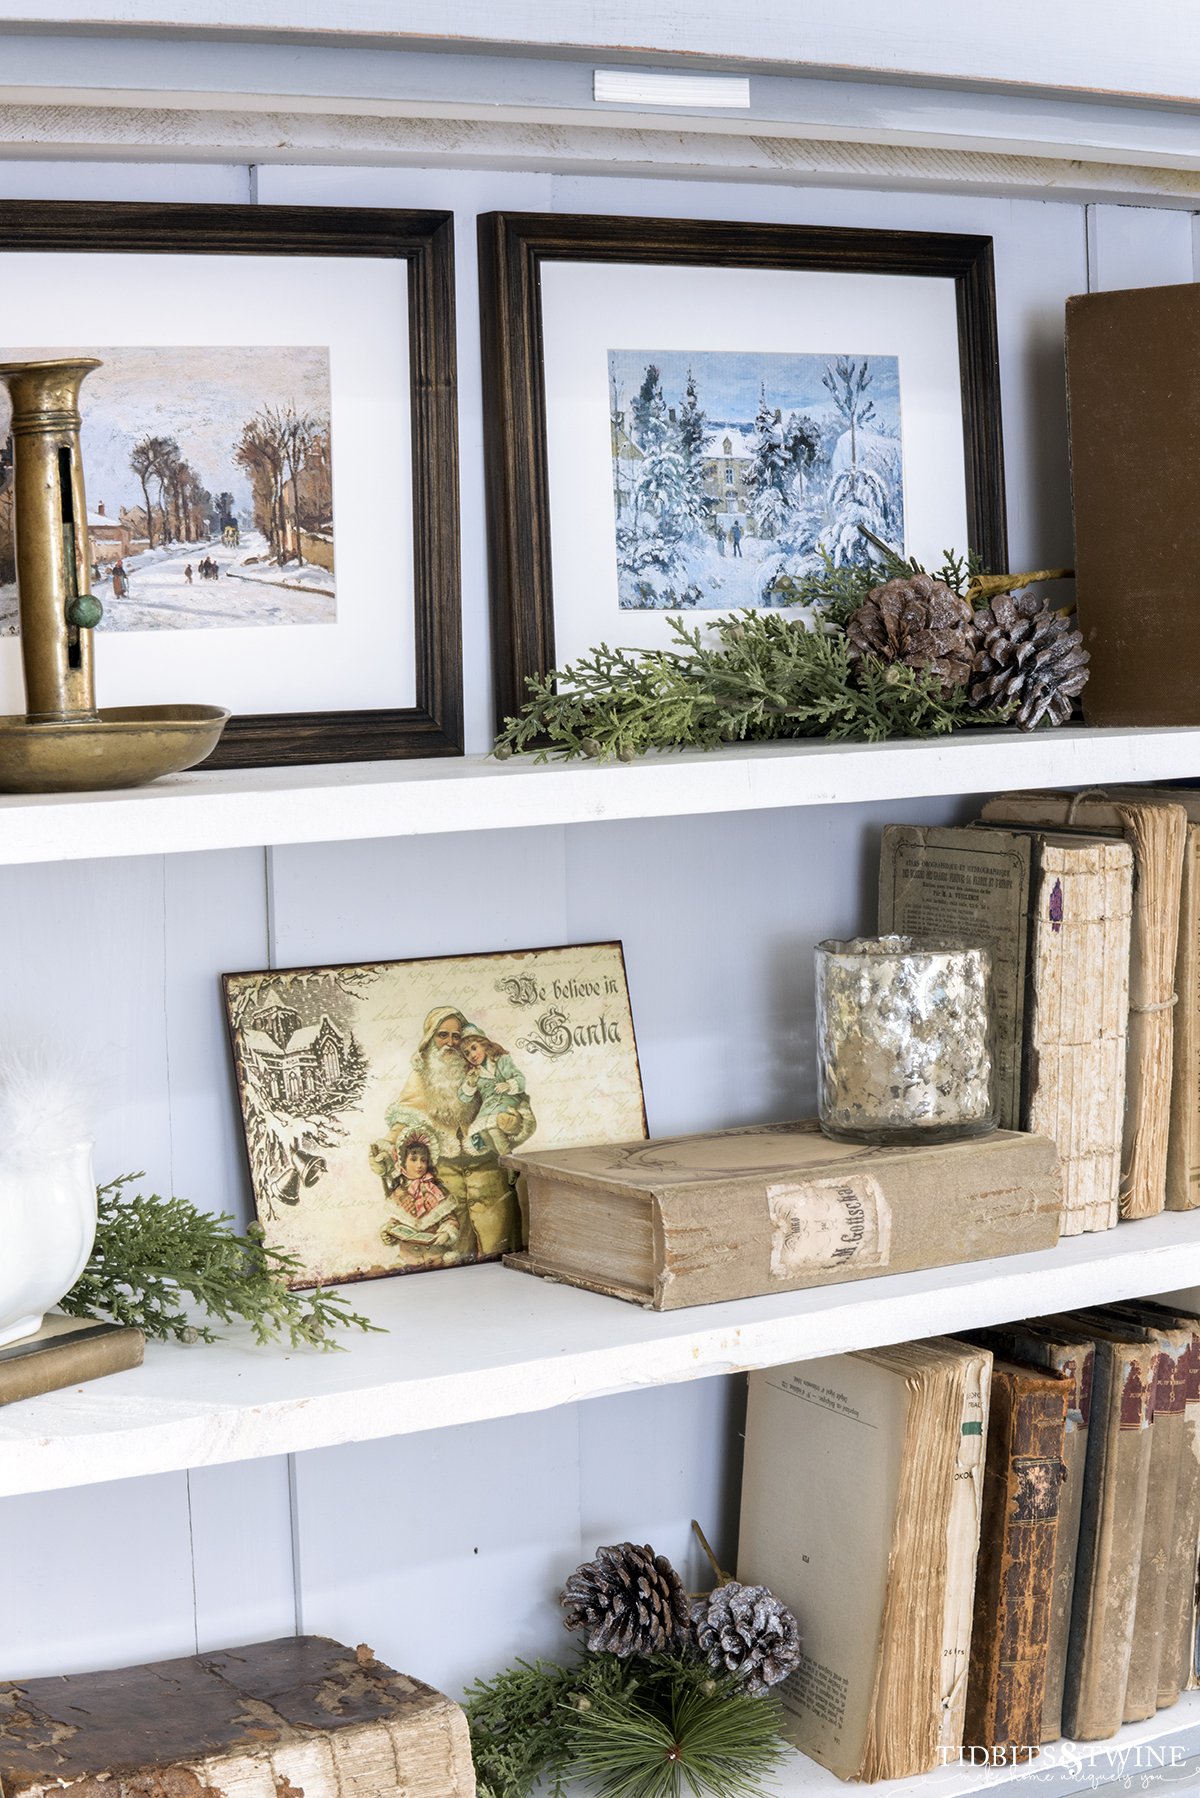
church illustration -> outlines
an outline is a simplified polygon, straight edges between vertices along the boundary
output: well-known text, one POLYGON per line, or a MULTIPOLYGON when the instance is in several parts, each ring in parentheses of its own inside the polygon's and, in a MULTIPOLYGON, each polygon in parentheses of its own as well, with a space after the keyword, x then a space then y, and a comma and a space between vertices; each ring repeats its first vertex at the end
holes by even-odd
POLYGON ((346 1078, 349 1038, 324 1013, 317 1025, 303 1025, 299 1013, 272 994, 262 1008, 254 1014, 242 1038, 247 1070, 266 1099, 286 1106, 322 1092, 346 1078))

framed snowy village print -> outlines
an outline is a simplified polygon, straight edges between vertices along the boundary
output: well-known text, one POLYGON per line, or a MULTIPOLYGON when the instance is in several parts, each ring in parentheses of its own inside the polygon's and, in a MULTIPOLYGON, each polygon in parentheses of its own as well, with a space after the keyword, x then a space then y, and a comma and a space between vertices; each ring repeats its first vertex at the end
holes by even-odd
MULTIPOLYGON (((100 705, 201 701, 226 705, 235 713, 208 765, 247 766, 462 752, 452 216, 445 213, 296 207, 0 202, 0 360, 87 353, 101 360, 80 391, 93 589, 105 607, 96 646, 100 705)), ((7 397, 0 413, 0 686, 7 711, 21 711, 7 397)))
POLYGON ((515 1180, 502 1158, 514 1150, 586 1145, 645 1137, 646 1125, 633 1022, 620 943, 385 963, 225 975, 223 983, 255 1205, 268 1241, 299 1257, 302 1285, 434 1269, 497 1257, 520 1246, 520 1218, 515 1180))
POLYGON ((669 647, 672 618, 690 624, 745 606, 800 614, 799 583, 830 559, 866 562, 875 552, 863 528, 904 555, 935 565, 947 547, 976 549, 991 567, 1005 567, 1006 543, 992 253, 989 238, 718 222, 492 214, 480 220, 490 548, 497 711, 500 721, 520 708, 528 676, 566 665, 598 644, 669 647))

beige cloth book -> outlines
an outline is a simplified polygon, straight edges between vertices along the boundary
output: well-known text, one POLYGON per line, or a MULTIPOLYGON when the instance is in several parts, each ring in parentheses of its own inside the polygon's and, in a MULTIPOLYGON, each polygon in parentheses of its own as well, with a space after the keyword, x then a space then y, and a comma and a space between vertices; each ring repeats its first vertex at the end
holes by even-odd
POLYGON ((1133 858, 1126 845, 1099 839, 1028 830, 888 826, 881 853, 879 912, 881 930, 972 937, 992 949, 1000 1121, 1054 1137, 1063 1160, 1063 1234, 1110 1228, 1118 1216, 1127 1037, 1133 858))
POLYGON ((1129 1023, 1120 1208, 1121 1217, 1135 1218, 1158 1214, 1165 1206, 1172 1085, 1176 957, 1187 818, 1182 806, 1143 803, 1117 794, 1110 798, 1048 793, 1003 795, 986 803, 982 816, 989 822, 1051 828, 1066 826, 1088 833, 1101 832, 1125 839, 1132 849, 1135 869, 1129 983, 1129 1023))
POLYGON ((868 1780, 915 1775, 934 1768, 961 1740, 978 1536, 991 1355, 942 1338, 752 1373, 744 1458, 738 1578, 767 1585, 804 1620, 801 1664, 780 1689, 784 1732, 794 1744, 840 1777, 868 1780))
POLYGON ((81 1798, 176 1798, 350 1798, 473 1798, 476 1790, 466 1719, 460 1707, 438 1692, 382 1664, 367 1647, 349 1648, 323 1637, 302 1636, 125 1669, 0 1683, 0 1790, 6 1798, 59 1798, 65 1791, 81 1798))
POLYGON ((804 1288, 1051 1247, 1057 1240, 1061 1191, 1057 1152, 1048 1137, 1001 1131, 955 1143, 878 1148, 830 1140, 812 1121, 576 1149, 550 1150, 505 1159, 520 1172, 528 1223, 528 1252, 508 1258, 508 1265, 607 1293, 660 1310, 804 1288))

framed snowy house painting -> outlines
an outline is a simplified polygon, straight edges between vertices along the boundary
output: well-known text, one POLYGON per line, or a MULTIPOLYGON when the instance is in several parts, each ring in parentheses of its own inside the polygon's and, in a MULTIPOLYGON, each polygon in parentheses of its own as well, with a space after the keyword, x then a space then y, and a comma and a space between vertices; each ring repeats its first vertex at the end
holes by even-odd
MULTIPOLYGON (((449 213, 303 207, 0 202, 0 361, 83 353, 100 359, 80 393, 93 588, 104 608, 98 688, 102 706, 215 699, 235 712, 209 765, 248 766, 462 752, 452 220, 449 213)), ((8 712, 22 709, 11 496, 6 490, 7 395, 0 397, 0 685, 8 712)))
POLYGON ((746 606, 799 615, 799 582, 824 565, 871 560, 871 536, 924 563, 936 563, 946 548, 973 548, 991 568, 1006 565, 1006 541, 992 253, 989 238, 716 222, 493 214, 480 221, 494 651, 498 719, 520 708, 528 676, 566 665, 602 642, 639 647, 671 645, 673 618, 692 624, 746 606))

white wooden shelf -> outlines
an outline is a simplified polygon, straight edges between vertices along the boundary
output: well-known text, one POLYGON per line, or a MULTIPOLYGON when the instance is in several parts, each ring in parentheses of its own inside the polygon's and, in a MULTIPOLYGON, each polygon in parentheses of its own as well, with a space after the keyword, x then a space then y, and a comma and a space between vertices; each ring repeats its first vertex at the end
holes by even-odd
POLYGON ((500 763, 490 756, 207 773, 199 770, 120 792, 0 797, 0 865, 566 824, 978 793, 1021 788, 1200 778, 1200 729, 1093 729, 1066 727, 1049 732, 965 732, 951 739, 851 745, 818 740, 649 756, 629 765, 581 762, 537 764, 527 757, 500 763))
POLYGON ((594 1397, 817 1357, 1055 1310, 1200 1285, 1200 1213, 1167 1214, 1100 1234, 1066 1239, 1050 1251, 658 1315, 623 1302, 549 1283, 494 1265, 365 1283, 348 1289, 351 1297, 386 1333, 346 1337, 346 1353, 257 1349, 245 1333, 209 1346, 150 1345, 143 1368, 0 1409, 0 1497, 400 1435, 530 1412, 594 1397))
MULTIPOLYGON (((885 1781, 870 1788, 845 1783, 797 1751, 792 1753, 766 1789, 776 1798, 843 1798, 868 1788, 882 1798, 966 1798, 967 1794, 998 1792, 1005 1798, 1061 1798, 1086 1792, 1089 1798, 1114 1798, 1129 1791, 1159 1793, 1196 1792, 1200 1780, 1200 1693, 1192 1692, 1149 1720, 1126 1726, 1108 1741, 1076 1744, 1063 1741, 1046 1746, 1039 1759, 1025 1766, 993 1768, 953 1762, 932 1772, 909 1779, 885 1781)), ((587 1789, 581 1784, 570 1787, 570 1798, 587 1798, 587 1789)))

